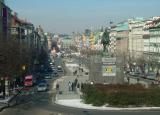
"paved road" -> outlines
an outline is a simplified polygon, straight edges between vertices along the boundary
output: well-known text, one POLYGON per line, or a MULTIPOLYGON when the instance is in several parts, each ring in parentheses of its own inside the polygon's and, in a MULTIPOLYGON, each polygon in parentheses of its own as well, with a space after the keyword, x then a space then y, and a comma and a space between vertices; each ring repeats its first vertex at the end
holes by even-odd
MULTIPOLYGON (((55 104, 54 101, 55 91, 50 89, 48 92, 36 92, 35 88, 31 88, 29 91, 33 93, 27 94, 24 90, 23 95, 22 95, 18 97, 19 102, 18 105, 12 107, 4 110, 0 113, 0 115, 159 115, 160 113, 160 111, 107 111, 89 110, 81 109, 66 107, 55 104)), ((48 80, 49 84, 50 82, 50 87, 52 87, 51 85, 53 81, 54 80, 48 80)))

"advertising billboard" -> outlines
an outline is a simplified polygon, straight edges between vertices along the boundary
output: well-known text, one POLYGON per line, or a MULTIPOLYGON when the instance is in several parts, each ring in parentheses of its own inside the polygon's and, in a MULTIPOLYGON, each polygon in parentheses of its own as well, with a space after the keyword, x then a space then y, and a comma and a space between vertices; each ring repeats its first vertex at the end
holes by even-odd
POLYGON ((110 77, 115 76, 116 76, 116 58, 102 58, 102 75, 105 76, 109 76, 107 77, 112 76, 110 77))

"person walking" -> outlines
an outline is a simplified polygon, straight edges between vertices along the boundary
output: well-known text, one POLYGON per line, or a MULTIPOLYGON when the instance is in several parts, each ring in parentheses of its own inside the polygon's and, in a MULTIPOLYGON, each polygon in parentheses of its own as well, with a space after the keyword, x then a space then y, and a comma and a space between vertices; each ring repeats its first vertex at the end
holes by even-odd
POLYGON ((71 91, 74 91, 74 83, 72 81, 71 86, 71 91))
POLYGON ((78 82, 77 84, 77 88, 80 88, 80 84, 78 82))
POLYGON ((75 87, 77 86, 78 81, 77 77, 74 81, 75 87))
POLYGON ((56 87, 56 91, 59 91, 59 84, 57 82, 56 87))
POLYGON ((70 81, 69 80, 68 85, 69 91, 72 91, 72 85, 70 81))
POLYGON ((80 93, 80 83, 77 83, 77 85, 76 90, 79 95, 80 93))

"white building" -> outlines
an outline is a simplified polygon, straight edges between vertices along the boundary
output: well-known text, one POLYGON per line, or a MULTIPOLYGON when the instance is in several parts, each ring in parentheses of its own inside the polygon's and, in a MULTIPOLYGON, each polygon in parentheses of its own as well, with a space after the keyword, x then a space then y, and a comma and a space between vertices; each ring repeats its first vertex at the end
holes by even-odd
POLYGON ((143 57, 144 46, 143 33, 143 31, 144 33, 143 28, 145 24, 145 21, 141 18, 137 18, 135 19, 130 19, 128 20, 129 24, 129 48, 130 58, 132 59, 136 59, 141 57, 142 55, 143 57))
POLYGON ((144 41, 145 39, 144 46, 144 51, 145 57, 149 60, 151 60, 160 61, 160 55, 159 57, 160 51, 160 16, 159 18, 157 17, 153 17, 152 20, 147 21, 144 27, 144 37, 145 35, 144 39, 145 37, 144 41))

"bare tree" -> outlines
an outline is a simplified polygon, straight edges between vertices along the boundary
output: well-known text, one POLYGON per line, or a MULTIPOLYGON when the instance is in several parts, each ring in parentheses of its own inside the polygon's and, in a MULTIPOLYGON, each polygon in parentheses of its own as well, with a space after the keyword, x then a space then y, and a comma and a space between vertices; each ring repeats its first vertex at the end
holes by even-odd
POLYGON ((30 71, 28 70, 31 70, 33 66, 33 62, 35 57, 35 51, 34 47, 31 48, 26 45, 28 44, 22 43, 21 44, 16 40, 12 39, 8 39, 8 40, 1 39, 0 42, 0 80, 2 81, 0 81, 2 85, 0 86, 3 90, 4 86, 3 87, 5 80, 6 76, 10 82, 11 81, 17 77, 24 78, 22 77, 30 71))

